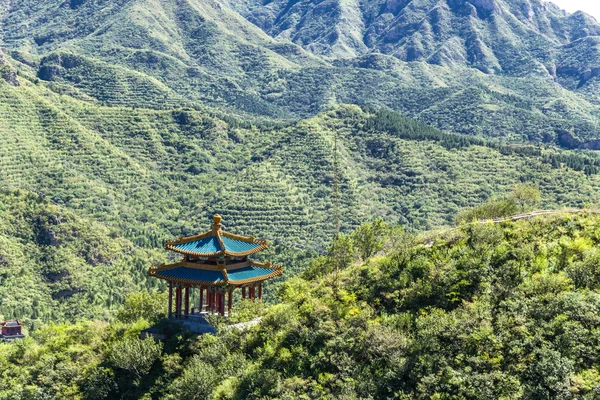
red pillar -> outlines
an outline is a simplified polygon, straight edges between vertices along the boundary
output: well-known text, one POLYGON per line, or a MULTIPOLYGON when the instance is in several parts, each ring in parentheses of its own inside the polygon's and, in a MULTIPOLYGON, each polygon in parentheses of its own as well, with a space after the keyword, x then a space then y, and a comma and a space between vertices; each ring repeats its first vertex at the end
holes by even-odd
POLYGON ((232 308, 232 289, 230 289, 228 293, 228 316, 231 312, 232 308))
POLYGON ((178 315, 179 313, 179 318, 181 318, 183 313, 183 285, 180 284, 179 287, 179 310, 178 315))
POLYGON ((242 298, 245 299, 246 299, 246 287, 242 287, 242 298))
POLYGON ((185 308, 184 310, 185 318, 188 319, 189 311, 189 289, 190 289, 188 284, 185 287, 185 308))
POLYGON ((255 296, 255 287, 253 286, 249 288, 249 296, 251 300, 254 300, 255 296))
POLYGON ((176 291, 176 305, 175 316, 176 318, 180 318, 181 312, 181 285, 179 284, 177 284, 176 291))
POLYGON ((207 311, 210 312, 211 312, 212 306, 212 290, 211 288, 207 288, 207 311))
POLYGON ((258 296, 259 300, 262 300, 262 284, 261 282, 258 286, 258 296))
POLYGON ((202 312, 204 304, 204 298, 203 300, 204 292, 204 288, 201 286, 199 290, 199 312, 202 312))
POLYGON ((169 281, 169 289, 168 296, 169 294, 168 303, 168 318, 171 318, 172 312, 172 304, 173 286, 173 282, 171 281, 169 281))
POLYGON ((223 317, 225 313, 225 293, 224 291, 220 293, 220 313, 223 317))
POLYGON ((217 293, 216 289, 213 289, 212 294, 212 311, 215 313, 218 307, 218 302, 217 293))

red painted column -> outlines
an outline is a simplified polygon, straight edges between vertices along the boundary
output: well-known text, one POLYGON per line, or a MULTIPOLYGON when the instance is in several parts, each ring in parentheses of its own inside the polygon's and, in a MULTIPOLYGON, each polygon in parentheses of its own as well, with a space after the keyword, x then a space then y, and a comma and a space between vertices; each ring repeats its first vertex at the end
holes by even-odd
POLYGON ((176 303, 175 318, 180 318, 181 312, 181 286, 178 282, 176 289, 176 303))
POLYGON ((201 286, 199 290, 199 312, 201 312, 203 311, 204 301, 203 297, 204 295, 204 288, 201 286))
POLYGON ((262 300, 262 284, 261 282, 258 286, 258 296, 259 300, 262 300))
POLYGON ((219 313, 221 308, 221 294, 216 292, 215 291, 216 303, 215 312, 219 313))
POLYGON ((179 318, 181 319, 183 312, 183 285, 181 284, 179 284, 179 312, 178 310, 179 318))
POLYGON ((189 289, 190 289, 188 284, 185 287, 185 308, 184 310, 185 318, 188 319, 189 311, 189 289))
POLYGON ((169 288, 168 297, 169 295, 168 302, 168 318, 171 318, 172 312, 172 304, 173 286, 173 282, 171 281, 169 281, 169 288))
POLYGON ((208 287, 210 288, 207 288, 207 311, 210 312, 211 312, 212 306, 212 288, 208 287))
POLYGON ((216 312, 218 308, 218 298, 217 293, 218 295, 216 288, 213 291, 213 312, 216 312))
POLYGON ((232 289, 230 289, 228 293, 228 316, 231 312, 232 308, 232 289))
POLYGON ((225 292, 221 292, 223 293, 220 293, 220 313, 223 317, 225 314, 225 292))
POLYGON ((255 288, 253 285, 251 288, 250 286, 249 293, 250 291, 249 296, 251 300, 254 300, 255 296, 255 288))
POLYGON ((242 298, 245 299, 246 299, 246 287, 242 287, 242 298))

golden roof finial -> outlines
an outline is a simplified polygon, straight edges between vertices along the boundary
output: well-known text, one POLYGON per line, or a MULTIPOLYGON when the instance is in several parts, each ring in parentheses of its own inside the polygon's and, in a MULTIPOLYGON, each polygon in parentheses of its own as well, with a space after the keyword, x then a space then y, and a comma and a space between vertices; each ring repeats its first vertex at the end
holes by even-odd
POLYGON ((213 231, 216 231, 221 229, 222 223, 221 225, 222 218, 219 214, 215 214, 213 218, 213 231))

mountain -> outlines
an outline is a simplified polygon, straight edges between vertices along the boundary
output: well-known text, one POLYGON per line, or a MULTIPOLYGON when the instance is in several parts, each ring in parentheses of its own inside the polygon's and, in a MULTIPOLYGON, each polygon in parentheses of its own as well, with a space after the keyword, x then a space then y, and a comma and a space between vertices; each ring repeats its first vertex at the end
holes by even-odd
POLYGON ((600 217, 594 212, 562 209, 599 209, 600 202, 599 23, 583 13, 567 14, 551 4, 534 0, 304 0, 260 2, 253 0, 0 0, 0 318, 19 318, 29 332, 25 340, 0 346, 0 399, 90 398, 154 399, 375 398, 426 399, 599 398, 598 339, 600 217), (268 239, 271 248, 262 256, 284 266, 286 276, 265 286, 265 302, 241 302, 226 322, 243 322, 260 315, 262 322, 234 330, 215 318, 218 334, 196 337, 165 318, 165 284, 146 277, 147 268, 169 259, 161 248, 165 239, 205 231, 214 213, 221 214, 229 231, 268 239), (545 216, 528 215, 493 222, 474 219, 503 216, 535 207, 560 210, 545 216), (141 330, 153 326, 168 337, 164 340, 140 339, 141 330))
POLYGON ((452 223, 457 211, 504 192, 520 181, 530 181, 541 186, 545 207, 579 207, 599 202, 600 162, 596 156, 523 145, 509 145, 444 133, 393 113, 348 106, 341 106, 308 119, 278 123, 266 121, 246 122, 224 115, 188 109, 159 110, 104 106, 56 94, 44 86, 21 79, 21 86, 0 85, 0 180, 5 187, 39 193, 84 217, 108 223, 138 245, 159 247, 163 239, 202 231, 214 213, 223 214, 226 224, 237 227, 239 233, 264 237, 277 243, 303 249, 323 249, 333 235, 333 141, 338 136, 341 221, 343 229, 350 229, 373 215, 380 215, 414 229, 423 229, 452 223))
MULTIPOLYGON (((6 318, 17 316, 30 325, 87 318, 110 318, 126 294, 137 289, 158 289, 158 283, 146 280, 146 267, 162 263, 159 249, 164 240, 205 230, 214 212, 223 215, 226 224, 237 233, 267 238, 272 250, 264 256, 285 266, 288 278, 301 272, 316 253, 325 251, 335 233, 333 184, 334 178, 334 142, 337 136, 340 226, 345 233, 367 220, 380 217, 413 231, 451 225, 460 210, 503 195, 519 182, 530 182, 541 188, 543 208, 590 207, 600 203, 600 158, 594 154, 518 144, 511 144, 443 132, 393 112, 347 105, 339 106, 310 118, 294 121, 245 121, 223 113, 185 109, 160 110, 99 105, 89 100, 59 94, 20 75, 19 86, 0 84, 0 187, 7 191, 0 198, 4 265, 0 289, 4 297, 0 314, 6 318), (117 278, 125 272, 130 279, 117 278)), ((271 299, 279 283, 266 287, 265 295, 271 299)))
POLYGON ((600 35, 600 25, 590 16, 583 13, 567 14, 551 3, 539 0, 441 0, 315 1, 308 0, 293 2, 278 0, 268 2, 256 1, 231 1, 231 5, 249 20, 274 37, 286 38, 314 53, 336 58, 353 58, 375 53, 390 55, 404 61, 421 61, 444 66, 469 66, 487 73, 501 73, 511 75, 528 75, 542 72, 551 76, 565 72, 563 52, 583 39, 600 35))
MULTIPOLYGON (((413 231, 451 225, 460 210, 503 195, 519 182, 530 182, 540 187, 543 208, 588 207, 600 203, 600 160, 593 150, 600 147, 595 131, 597 107, 588 93, 591 86, 573 87, 543 75, 520 76, 516 70, 482 71, 470 65, 436 64, 426 60, 408 61, 374 48, 350 58, 325 55, 284 38, 272 37, 251 21, 252 4, 228 4, 204 0, 99 2, 95 1, 21 1, 1 2, 0 105, 0 188, 40 196, 58 207, 58 212, 70 215, 81 231, 66 250, 77 260, 58 267, 45 256, 52 248, 31 233, 9 246, 24 256, 28 247, 41 256, 26 262, 26 281, 38 289, 10 291, 17 284, 6 280, 7 300, 2 315, 24 317, 26 322, 77 319, 76 314, 107 319, 128 289, 112 283, 113 276, 96 277, 97 267, 80 254, 78 238, 102 225, 102 243, 117 242, 106 258, 109 271, 125 262, 148 266, 156 256, 141 262, 143 251, 160 248, 165 239, 204 231, 211 215, 219 212, 238 233, 263 237, 272 243, 272 253, 265 256, 285 265, 290 276, 300 273, 314 254, 325 251, 335 233, 334 183, 334 141, 338 148, 339 214, 342 233, 378 216, 413 231), (71 282, 77 265, 98 295, 94 298, 81 281, 71 282), (48 306, 19 306, 22 293, 48 306)), ((591 69, 595 65, 594 48, 580 44, 594 41, 593 22, 583 17, 579 32, 568 23, 577 19, 548 6, 547 13, 558 21, 544 43, 565 43, 564 65, 591 69)), ((499 15, 472 15, 440 3, 455 27, 476 17, 487 23, 496 18, 509 18, 507 5, 499 15)), ((148 289, 145 278, 136 269, 130 288, 148 289)), ((413 2, 397 12, 400 18, 419 4, 426 8, 427 2, 413 2)), ((10 267, 13 279, 25 256, 16 257, 10 267)), ((5 195, 2 200, 7 210, 15 207, 5 195)), ((25 228, 36 216, 17 222, 25 228)), ((265 292, 270 297, 279 283, 265 292)))
POLYGON ((389 398, 412 399, 449 398, 513 398, 594 399, 600 389, 597 363, 599 288, 598 255, 600 216, 580 213, 552 215, 495 224, 476 223, 415 235, 398 232, 376 237, 384 249, 373 257, 349 263, 334 271, 330 253, 315 261, 303 278, 298 277, 285 282, 280 291, 281 303, 262 312, 262 323, 246 329, 221 329, 217 335, 190 336, 167 324, 160 327, 173 335, 167 341, 140 340, 137 335, 165 310, 144 307, 152 301, 152 296, 133 296, 123 306, 120 319, 109 325, 83 321, 44 327, 22 344, 0 344, 0 359, 11 371, 0 376, 5 398, 115 398, 190 399, 389 398))
POLYGON ((37 81, 54 91, 103 105, 159 109, 186 107, 198 109, 215 108, 249 118, 256 116, 287 119, 312 116, 336 104, 350 103, 389 108, 447 131, 506 140, 557 144, 569 148, 597 148, 599 109, 597 93, 598 48, 596 42, 599 24, 583 13, 568 15, 552 5, 528 0, 495 0, 467 2, 461 0, 369 2, 304 1, 289 3, 274 1, 267 4, 241 0, 228 3, 205 0, 124 0, 115 2, 18 0, 7 3, 0 25, 4 53, 12 69, 31 81, 37 81))

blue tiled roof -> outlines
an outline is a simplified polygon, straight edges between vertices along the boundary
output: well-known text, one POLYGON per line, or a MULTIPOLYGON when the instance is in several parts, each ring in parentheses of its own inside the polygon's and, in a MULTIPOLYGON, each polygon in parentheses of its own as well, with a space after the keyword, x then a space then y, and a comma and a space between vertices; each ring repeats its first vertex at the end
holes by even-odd
POLYGON ((219 242, 217 236, 210 236, 203 239, 192 241, 186 243, 173 245, 173 248, 177 249, 181 251, 199 253, 216 253, 222 250, 219 242))
POLYGON ((205 270, 200 269, 196 268, 190 268, 182 266, 176 268, 164 270, 157 273, 158 275, 171 278, 191 280, 206 282, 216 282, 225 281, 221 271, 205 270))
POLYGON ((253 266, 245 267, 228 271, 228 277, 230 281, 236 281, 260 277, 265 276, 274 272, 272 269, 265 268, 253 266))
POLYGON ((253 250, 261 246, 261 244, 247 242, 235 239, 230 238, 225 236, 220 236, 228 252, 237 253, 245 252, 253 250))
MULTIPOLYGON (((223 250, 217 236, 211 235, 200 239, 194 240, 183 243, 170 244, 167 248, 184 253, 199 253, 209 255, 220 253, 223 250)), ((263 249, 265 245, 264 243, 255 243, 228 237, 222 233, 221 238, 226 251, 233 254, 240 253, 249 254, 263 249)))

